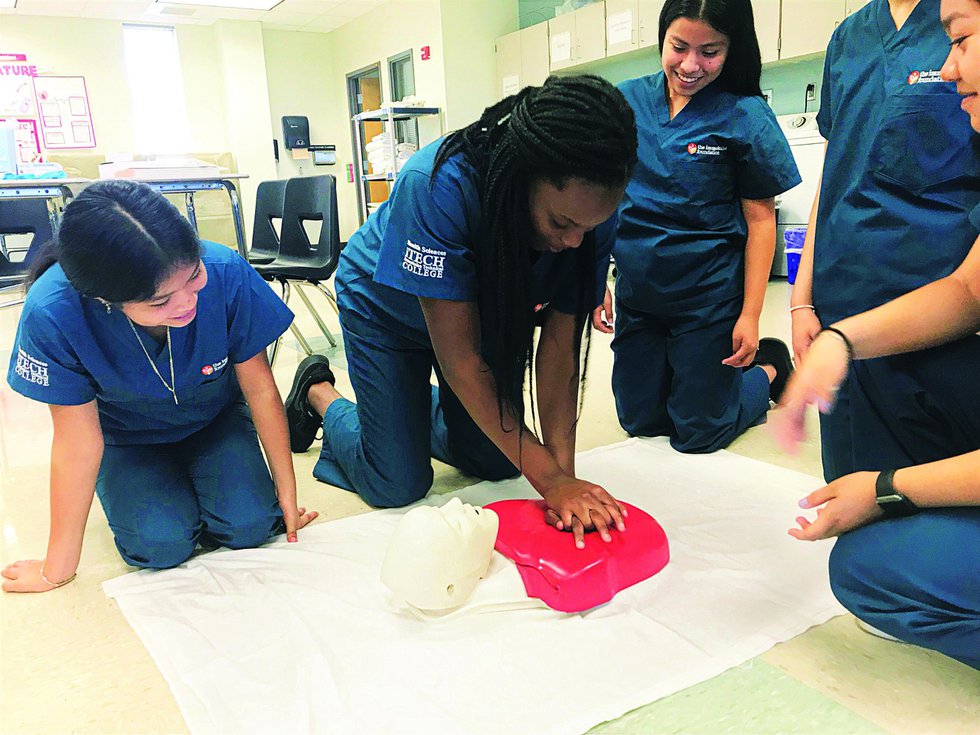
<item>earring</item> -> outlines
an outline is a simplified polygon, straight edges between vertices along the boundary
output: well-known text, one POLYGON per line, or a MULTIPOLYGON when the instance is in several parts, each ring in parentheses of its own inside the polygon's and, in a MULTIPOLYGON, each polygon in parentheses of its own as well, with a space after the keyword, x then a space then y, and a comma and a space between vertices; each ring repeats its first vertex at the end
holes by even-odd
POLYGON ((100 302, 105 308, 107 314, 111 314, 111 306, 110 302, 109 302, 104 299, 96 297, 96 300, 100 302))

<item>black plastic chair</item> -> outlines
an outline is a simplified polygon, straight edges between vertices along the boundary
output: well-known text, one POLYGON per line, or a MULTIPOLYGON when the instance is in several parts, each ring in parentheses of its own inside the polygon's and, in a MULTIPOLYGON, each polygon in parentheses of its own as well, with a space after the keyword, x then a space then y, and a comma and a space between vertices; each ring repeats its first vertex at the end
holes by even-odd
POLYGON ((275 228, 273 221, 277 219, 281 221, 284 213, 285 195, 287 180, 271 180, 262 182, 257 186, 255 214, 253 224, 252 241, 247 260, 254 265, 272 263, 279 254, 280 248, 280 237, 275 228))
POLYGON ((0 201, 0 238, 9 235, 32 235, 32 239, 26 248, 8 248, 5 241, 0 249, 0 293, 17 295, 21 297, 0 303, 0 308, 17 305, 23 302, 23 296, 16 291, 26 280, 29 265, 42 246, 53 238, 55 230, 48 205, 48 200, 40 198, 11 198, 0 201), (25 253, 23 259, 15 259, 10 256, 21 252, 25 253))
MULTIPOLYGON (((255 269, 267 280, 280 282, 283 301, 288 304, 291 292, 291 283, 295 283, 297 292, 331 346, 336 346, 336 341, 302 289, 303 285, 314 285, 324 296, 339 315, 335 294, 323 283, 332 276, 337 267, 341 246, 339 232, 336 180, 331 174, 321 176, 292 178, 287 181, 279 253, 273 262, 266 264, 254 264, 255 269), (312 244, 303 223, 318 220, 321 225, 317 242, 312 244)), ((311 354, 308 344, 293 324, 293 331, 304 350, 311 354)), ((278 342, 273 347, 269 362, 274 362, 278 347, 278 342)))

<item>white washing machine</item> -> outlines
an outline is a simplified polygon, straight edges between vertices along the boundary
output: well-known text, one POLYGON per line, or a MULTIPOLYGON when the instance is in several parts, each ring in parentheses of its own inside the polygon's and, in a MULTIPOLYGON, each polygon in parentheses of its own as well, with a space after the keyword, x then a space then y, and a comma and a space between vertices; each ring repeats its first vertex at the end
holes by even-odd
POLYGON ((816 120, 816 113, 801 113, 777 116, 777 120, 789 143, 803 182, 777 197, 777 232, 775 253, 772 271, 773 275, 786 276, 787 272, 783 233, 787 227, 806 226, 822 171, 826 141, 819 133, 816 120))

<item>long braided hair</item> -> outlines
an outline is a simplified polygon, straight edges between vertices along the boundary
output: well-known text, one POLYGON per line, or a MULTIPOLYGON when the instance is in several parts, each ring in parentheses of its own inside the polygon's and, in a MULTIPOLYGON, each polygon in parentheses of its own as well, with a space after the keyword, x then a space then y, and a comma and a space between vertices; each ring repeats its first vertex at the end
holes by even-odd
MULTIPOLYGON (((476 258, 483 353, 495 381, 502 426, 505 408, 514 411, 519 426, 523 425, 524 409, 523 396, 524 378, 533 366, 533 336, 535 326, 531 245, 536 236, 531 221, 529 198, 531 182, 544 180, 561 189, 573 178, 595 185, 617 188, 627 184, 637 157, 637 135, 633 111, 617 88, 598 76, 587 75, 570 77, 550 77, 542 87, 528 87, 486 109, 478 121, 446 137, 437 154, 433 173, 450 158, 460 153, 481 175, 482 222, 476 245, 476 258)), ((590 231, 577 250, 580 313, 576 352, 580 357, 582 336, 595 296, 595 237, 590 231)))

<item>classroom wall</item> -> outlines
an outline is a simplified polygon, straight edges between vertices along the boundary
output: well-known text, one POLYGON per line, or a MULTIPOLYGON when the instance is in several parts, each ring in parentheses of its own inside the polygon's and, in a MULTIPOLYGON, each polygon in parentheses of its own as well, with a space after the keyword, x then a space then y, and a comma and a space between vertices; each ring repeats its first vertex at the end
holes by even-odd
POLYGON ((498 0, 442 0, 442 33, 444 44, 446 98, 449 102, 446 113, 446 131, 460 128, 479 118, 484 108, 496 99, 494 46, 496 38, 518 30, 518 3, 498 0))
MULTIPOLYGON (((131 101, 123 61, 122 22, 108 20, 38 16, 4 15, 0 24, 0 47, 6 53, 25 53, 31 63, 37 64, 40 73, 56 75, 81 75, 85 77, 91 105, 97 145, 96 149, 77 149, 100 154, 117 151, 131 151, 133 147, 131 101)), ((229 144, 225 129, 225 97, 214 93, 223 86, 222 71, 213 26, 177 26, 177 37, 190 125, 191 147, 198 151, 228 151, 229 144)))

